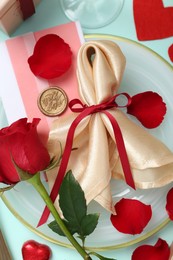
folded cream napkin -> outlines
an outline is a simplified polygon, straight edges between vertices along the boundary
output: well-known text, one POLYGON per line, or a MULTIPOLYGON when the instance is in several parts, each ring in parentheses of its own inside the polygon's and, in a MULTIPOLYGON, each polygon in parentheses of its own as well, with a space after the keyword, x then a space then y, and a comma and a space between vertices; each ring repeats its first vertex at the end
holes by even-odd
MULTIPOLYGON (((86 117, 80 122, 75 131, 73 142, 73 148, 77 148, 72 151, 68 163, 67 170, 71 169, 75 177, 79 182, 85 193, 87 203, 94 200, 101 204, 104 208, 112 212, 114 211, 112 203, 110 184, 111 178, 120 179, 124 179, 124 176, 112 126, 108 117, 103 112, 97 112, 86 117)), ((143 188, 159 187, 165 185, 173 180, 173 153, 162 143, 150 134, 142 127, 136 124, 131 120, 118 108, 107 109, 117 121, 122 133, 131 169, 136 187, 143 188)), ((81 101, 88 106, 99 104, 104 102, 117 93, 123 74, 125 67, 125 58, 121 50, 114 42, 108 41, 94 41, 83 44, 78 53, 77 72, 81 101)), ((50 153, 57 156, 60 154, 60 150, 59 141, 64 149, 65 144, 68 131, 73 121, 78 115, 78 113, 71 113, 70 115, 54 120, 50 133, 48 145, 50 153)), ((59 170, 55 169, 48 173, 48 180, 51 190, 59 170)))

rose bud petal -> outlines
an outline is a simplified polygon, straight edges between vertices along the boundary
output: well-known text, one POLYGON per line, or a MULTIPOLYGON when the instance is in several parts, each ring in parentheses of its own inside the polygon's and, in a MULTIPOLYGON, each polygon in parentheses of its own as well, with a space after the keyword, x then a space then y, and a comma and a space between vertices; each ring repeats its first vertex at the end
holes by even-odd
POLYGON ((152 214, 151 206, 150 205, 146 205, 143 203, 137 200, 133 199, 128 199, 122 198, 119 202, 115 204, 115 207, 116 215, 112 214, 110 220, 111 218, 112 225, 119 231, 123 233, 130 234, 140 234, 148 223, 150 221, 152 214))
POLYGON ((127 113, 132 115, 136 117, 142 124, 144 126, 148 128, 154 128, 160 125, 163 120, 166 113, 166 106, 162 99, 162 97, 158 94, 154 92, 150 91, 147 91, 133 96, 131 104, 127 107, 127 113))
POLYGON ((170 255, 170 249, 166 241, 159 238, 157 242, 154 246, 150 245, 144 245, 140 246, 134 250, 133 254, 132 255, 132 260, 168 260, 170 255))
POLYGON ((38 135, 37 130, 37 126, 40 120, 41 119, 33 119, 32 123, 27 123, 27 119, 23 118, 15 122, 8 127, 6 127, 0 130, 0 151, 1 155, 0 160, 0 181, 6 184, 14 184, 20 181, 20 177, 17 172, 14 163, 20 168, 24 171, 28 172, 30 174, 34 174, 39 171, 43 170, 48 166, 50 162, 50 158, 49 154, 47 150, 41 142, 38 135))
POLYGON ((173 188, 171 188, 167 194, 166 201, 166 209, 170 219, 173 220, 173 188))
POLYGON ((68 44, 64 42, 64 40, 57 35, 55 34, 47 34, 39 39, 36 44, 34 50, 33 55, 28 58, 28 62, 31 70, 35 76, 38 76, 46 79, 50 79, 58 77, 62 75, 70 68, 72 61, 72 53, 70 48, 68 44))

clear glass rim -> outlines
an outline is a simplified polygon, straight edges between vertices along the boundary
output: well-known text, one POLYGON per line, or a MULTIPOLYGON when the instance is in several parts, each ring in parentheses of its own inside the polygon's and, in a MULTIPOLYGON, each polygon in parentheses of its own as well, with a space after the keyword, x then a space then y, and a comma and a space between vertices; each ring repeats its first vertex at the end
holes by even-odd
MULTIPOLYGON (((106 23, 105 21, 97 25, 95 25, 93 26, 86 22, 80 21, 82 27, 86 29, 97 29, 105 26, 109 24, 115 20, 119 15, 122 10, 122 9, 124 5, 124 0, 120 0, 120 1, 119 5, 120 4, 116 10, 115 8, 115 12, 106 20, 106 23)), ((68 19, 72 21, 76 21, 78 19, 73 19, 75 18, 66 12, 65 11, 63 0, 60 0, 60 5, 63 12, 68 19)))

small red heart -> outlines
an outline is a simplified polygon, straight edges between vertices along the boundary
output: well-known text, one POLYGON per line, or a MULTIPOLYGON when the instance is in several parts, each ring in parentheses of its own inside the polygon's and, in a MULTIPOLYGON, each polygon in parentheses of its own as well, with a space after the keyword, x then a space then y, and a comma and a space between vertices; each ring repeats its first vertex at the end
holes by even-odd
POLYGON ((168 52, 169 56, 171 61, 173 62, 173 44, 169 47, 168 52))
POLYGON ((22 247, 22 252, 23 260, 49 260, 51 256, 51 250, 47 245, 41 244, 33 240, 29 240, 25 242, 22 247))
POLYGON ((136 29, 138 39, 142 41, 148 40, 152 40, 161 39, 173 36, 173 7, 164 7, 163 2, 162 0, 134 0, 133 2, 133 6, 134 18, 136 29))

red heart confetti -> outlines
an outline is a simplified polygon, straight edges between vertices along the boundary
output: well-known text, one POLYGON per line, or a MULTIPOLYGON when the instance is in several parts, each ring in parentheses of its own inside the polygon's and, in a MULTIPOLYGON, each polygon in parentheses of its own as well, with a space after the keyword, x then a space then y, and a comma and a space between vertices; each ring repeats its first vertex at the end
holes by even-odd
POLYGON ((150 220, 152 215, 151 205, 147 205, 135 199, 126 199, 124 198, 115 204, 115 210, 117 214, 115 215, 112 214, 110 218, 111 221, 113 226, 120 232, 127 234, 133 234, 131 235, 139 234, 141 233, 150 220))
POLYGON ((140 246, 134 250, 133 254, 131 259, 134 260, 154 260, 169 260, 170 252, 170 248, 166 241, 162 239, 159 238, 155 245, 154 246, 150 245, 144 245, 140 246))
POLYGON ((171 61, 173 62, 173 44, 169 47, 168 52, 169 56, 171 61))
POLYGON ((161 39, 173 36, 173 7, 164 7, 163 2, 162 0, 134 0, 133 2, 133 6, 134 18, 136 29, 138 40, 144 41, 147 40, 152 40, 161 39))
POLYGON ((29 240, 25 242, 22 247, 22 252, 23 260, 49 260, 51 256, 51 250, 47 245, 41 244, 33 240, 29 240))
POLYGON ((158 94, 154 92, 150 91, 145 91, 147 92, 140 93, 133 96, 131 104, 127 107, 127 113, 132 115, 136 117, 143 125, 144 126, 148 128, 154 128, 160 125, 163 120, 166 113, 166 106, 162 99, 162 97, 158 94))

